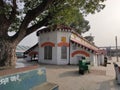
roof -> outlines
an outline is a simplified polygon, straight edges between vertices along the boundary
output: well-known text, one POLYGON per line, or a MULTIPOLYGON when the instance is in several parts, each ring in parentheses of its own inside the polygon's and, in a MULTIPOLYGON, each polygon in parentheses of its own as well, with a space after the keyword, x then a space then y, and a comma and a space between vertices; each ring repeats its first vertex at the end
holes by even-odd
POLYGON ((55 26, 43 28, 41 29, 37 32, 37 36, 39 36, 39 33, 47 32, 54 31, 60 31, 58 30, 62 31, 60 30, 65 31, 69 31, 69 32, 74 30, 76 29, 63 25, 53 25, 55 26))
POLYGON ((23 52, 29 49, 31 47, 27 46, 19 45, 16 47, 16 52, 23 52))
POLYGON ((82 46, 90 49, 96 52, 97 52, 98 49, 95 47, 93 47, 85 45, 78 41, 74 39, 71 39, 71 41, 72 41, 79 44, 79 45, 83 45, 82 46))
POLYGON ((24 54, 27 54, 37 47, 38 47, 38 43, 36 43, 36 44, 24 52, 24 54))
POLYGON ((62 29, 73 30, 75 28, 68 27, 70 26, 60 25, 56 25, 56 29, 62 29))
POLYGON ((85 47, 89 48, 89 49, 94 50, 96 52, 99 50, 99 47, 98 47, 83 37, 78 33, 76 31, 72 31, 73 34, 72 34, 70 39, 71 41, 75 42, 85 47), (74 35, 78 37, 77 39, 72 37, 72 35, 74 35), (79 39, 78 39, 79 38, 79 39), (84 42, 85 42, 85 43, 84 42))

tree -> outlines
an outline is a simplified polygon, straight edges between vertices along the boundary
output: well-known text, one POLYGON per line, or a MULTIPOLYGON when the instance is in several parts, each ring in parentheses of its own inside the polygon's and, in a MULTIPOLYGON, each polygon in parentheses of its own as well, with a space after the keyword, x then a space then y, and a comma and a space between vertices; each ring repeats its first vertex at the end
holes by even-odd
POLYGON ((63 24, 69 26, 73 28, 79 33, 82 34, 80 33, 84 33, 90 29, 89 21, 85 20, 83 15, 80 11, 79 8, 67 5, 67 8, 63 8, 60 10, 59 11, 55 16, 53 20, 52 21, 53 25, 54 23, 57 24, 55 23, 59 24, 63 24))
POLYGON ((94 36, 91 35, 83 37, 88 40, 90 43, 94 44, 94 36))
POLYGON ((74 23, 73 21, 70 25, 70 27, 75 28, 76 32, 78 32, 80 34, 84 33, 88 31, 89 31, 90 28, 89 21, 84 19, 82 15, 81 17, 83 18, 81 19, 78 18, 74 23))
POLYGON ((72 21, 70 19, 73 14, 69 14, 71 12, 76 9, 76 12, 81 12, 79 13, 84 14, 95 13, 96 11, 100 12, 99 11, 104 8, 103 2, 106 0, 0 0, 0 67, 9 67, 14 66, 16 62, 15 62, 17 58, 16 57, 15 50, 16 52, 16 47, 21 40, 28 35, 32 33, 39 28, 43 26, 46 26, 51 25, 58 22, 59 23, 64 23, 68 24, 72 21), (16 31, 16 32, 13 36, 9 36, 8 33, 10 31, 16 31), (60 19, 61 17, 65 17, 66 17, 66 18, 66 22, 61 22, 60 19), (63 11, 65 10, 67 12, 61 12, 63 9, 63 11), (67 17, 65 15, 67 14, 65 13, 69 13, 67 17), (66 9, 66 8, 70 8, 71 9, 66 9))

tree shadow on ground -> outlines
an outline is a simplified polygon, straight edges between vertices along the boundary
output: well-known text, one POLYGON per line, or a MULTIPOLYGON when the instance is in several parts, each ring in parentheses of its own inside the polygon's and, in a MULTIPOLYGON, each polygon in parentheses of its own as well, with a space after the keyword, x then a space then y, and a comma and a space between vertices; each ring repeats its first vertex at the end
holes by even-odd
POLYGON ((76 70, 72 71, 68 71, 64 72, 59 75, 60 78, 67 77, 75 77, 84 76, 80 74, 78 74, 80 73, 76 70))
POLYGON ((40 65, 39 63, 40 67, 46 67, 48 69, 62 69, 60 70, 65 69, 69 69, 67 70, 72 69, 78 69, 78 66, 76 65, 60 65, 48 64, 44 64, 40 63, 40 65))

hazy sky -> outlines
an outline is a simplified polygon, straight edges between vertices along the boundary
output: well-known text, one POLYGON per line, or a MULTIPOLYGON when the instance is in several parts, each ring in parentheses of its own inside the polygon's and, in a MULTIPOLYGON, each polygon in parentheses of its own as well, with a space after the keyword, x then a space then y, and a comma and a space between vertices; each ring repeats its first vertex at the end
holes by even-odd
MULTIPOLYGON (((105 2, 106 6, 102 11, 93 15, 89 15, 85 18, 88 20, 89 20, 91 27, 90 31, 85 34, 85 35, 83 36, 88 35, 92 34, 94 37, 95 41, 94 41, 97 46, 111 46, 115 45, 115 36, 119 37, 118 38, 118 45, 120 45, 120 0, 108 0, 105 2)), ((30 35, 23 40, 22 41, 20 44, 21 45, 28 45, 32 46, 37 43, 38 39, 37 41, 36 33, 32 33, 34 34, 30 35)))
POLYGON ((111 46, 115 45, 115 36, 119 37, 118 38, 118 45, 120 45, 120 0, 108 0, 105 2, 106 6, 100 13, 97 13, 93 15, 89 15, 86 19, 90 21, 91 28, 89 32, 86 33, 88 36, 91 32, 93 36, 95 36, 94 40, 95 38, 95 41, 96 45, 101 46, 111 46))

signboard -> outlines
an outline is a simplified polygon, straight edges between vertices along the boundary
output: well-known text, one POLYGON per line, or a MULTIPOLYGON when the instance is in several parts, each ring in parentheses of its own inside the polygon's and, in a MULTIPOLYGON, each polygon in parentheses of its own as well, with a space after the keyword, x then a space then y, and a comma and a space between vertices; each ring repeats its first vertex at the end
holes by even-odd
POLYGON ((61 41, 63 42, 66 42, 66 37, 61 37, 61 41))
POLYGON ((0 78, 0 90, 32 90, 33 87, 41 84, 45 82, 46 82, 46 75, 45 68, 41 68, 33 70, 32 70, 19 73, 14 74, 1 77, 0 78))

